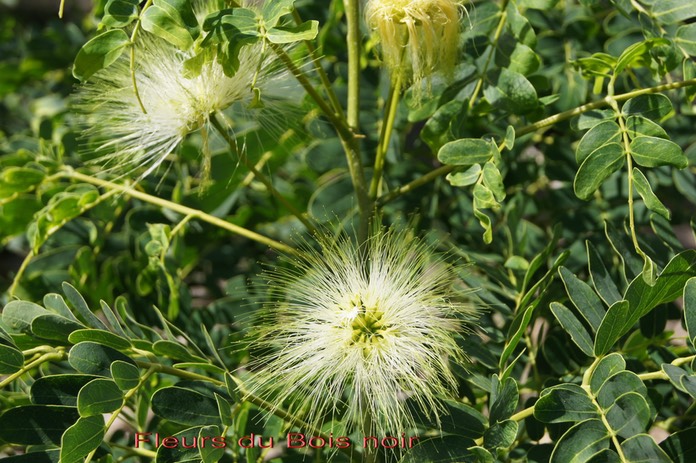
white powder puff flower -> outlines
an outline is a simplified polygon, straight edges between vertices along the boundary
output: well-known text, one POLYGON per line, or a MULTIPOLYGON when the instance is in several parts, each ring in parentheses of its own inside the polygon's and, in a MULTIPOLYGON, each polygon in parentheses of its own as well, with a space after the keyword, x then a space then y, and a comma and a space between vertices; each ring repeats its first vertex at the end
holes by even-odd
POLYGON ((307 250, 303 259, 290 262, 291 267, 269 271, 269 291, 280 294, 254 346, 267 353, 251 364, 259 371, 249 379, 249 391, 288 409, 317 428, 332 420, 341 421, 349 432, 360 432, 364 435, 398 435, 413 430, 415 421, 406 401, 406 397, 423 413, 437 421, 441 398, 451 396, 457 384, 450 368, 450 360, 463 360, 463 354, 455 341, 473 312, 463 304, 455 269, 433 253, 432 248, 405 231, 379 231, 361 248, 348 239, 321 240, 322 252, 307 250))
POLYGON ((383 58, 393 77, 399 80, 403 84, 413 81, 417 83, 438 70, 446 75, 452 73, 457 60, 460 12, 463 8, 458 0, 368 0, 365 9, 366 22, 375 33, 381 45, 383 58))
MULTIPOLYGON (((75 97, 75 106, 86 129, 82 135, 91 140, 94 161, 122 173, 141 167, 145 169, 143 177, 157 168, 188 134, 204 127, 212 113, 224 111, 232 106, 242 110, 254 101, 254 87, 261 90, 261 96, 268 90, 276 95, 281 80, 288 76, 280 70, 271 53, 263 52, 261 43, 245 46, 239 54, 239 70, 232 76, 227 76, 212 54, 206 56, 199 73, 192 77, 185 69, 185 62, 195 56, 195 49, 182 51, 162 39, 143 31, 136 42, 135 81, 146 113, 138 101, 131 76, 130 53, 124 53, 113 65, 99 71, 80 87, 75 97)), ((201 20, 209 11, 196 11, 201 20)), ((195 2, 199 9, 204 3, 195 2)))

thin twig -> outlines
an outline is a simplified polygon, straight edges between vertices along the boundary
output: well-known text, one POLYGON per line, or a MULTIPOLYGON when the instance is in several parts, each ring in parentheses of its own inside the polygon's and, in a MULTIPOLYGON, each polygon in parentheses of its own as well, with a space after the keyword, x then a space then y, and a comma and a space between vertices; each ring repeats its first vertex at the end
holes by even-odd
POLYGON ((284 253, 295 255, 300 255, 299 251, 287 245, 257 233, 201 211, 135 190, 128 186, 121 185, 105 180, 100 179, 83 174, 76 171, 71 170, 60 173, 63 177, 71 178, 105 188, 117 191, 132 197, 157 206, 174 211, 185 216, 190 215, 198 219, 231 232, 266 245, 284 253))
POLYGON ((237 157, 255 177, 259 181, 264 184, 268 191, 286 207, 311 233, 317 234, 319 229, 302 213, 295 208, 273 185, 271 180, 256 168, 256 167, 244 154, 239 152, 236 141, 223 126, 217 114, 217 112, 210 115, 210 121, 213 126, 226 141, 237 157))

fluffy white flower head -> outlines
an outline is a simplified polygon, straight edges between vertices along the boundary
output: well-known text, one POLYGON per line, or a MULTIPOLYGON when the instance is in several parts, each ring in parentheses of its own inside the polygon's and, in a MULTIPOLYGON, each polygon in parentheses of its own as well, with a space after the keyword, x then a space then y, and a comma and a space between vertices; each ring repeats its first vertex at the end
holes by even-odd
MULTIPOLYGON (((252 102, 254 97, 253 86, 263 91, 277 85, 282 75, 269 53, 263 53, 261 43, 244 47, 239 54, 239 70, 233 75, 228 77, 213 56, 206 56, 199 73, 186 72, 185 63, 196 56, 194 49, 182 51, 160 38, 143 31, 135 45, 135 79, 142 104, 138 101, 131 76, 130 53, 126 52, 112 65, 95 73, 77 92, 75 106, 82 115, 86 126, 85 135, 96 142, 97 161, 120 172, 146 167, 143 177, 157 168, 188 134, 205 126, 211 113, 223 111, 236 103, 243 107, 252 102)), ((202 19, 214 3, 195 2, 197 15, 202 19)))
POLYGON ((259 346, 273 352, 255 362, 263 369, 250 380, 252 393, 274 398, 274 404, 283 404, 316 427, 332 419, 341 420, 350 432, 359 431, 366 435, 383 435, 410 431, 416 423, 404 399, 409 398, 424 414, 438 420, 439 398, 452 395, 456 383, 449 366, 450 359, 461 360, 463 355, 454 338, 462 331, 462 320, 470 313, 453 287, 458 281, 453 268, 433 253, 431 248, 407 232, 379 231, 361 248, 346 238, 322 242, 323 253, 308 250, 305 258, 293 263, 293 269, 270 271, 270 289, 283 291, 283 299, 275 303, 269 324, 261 330, 259 346))

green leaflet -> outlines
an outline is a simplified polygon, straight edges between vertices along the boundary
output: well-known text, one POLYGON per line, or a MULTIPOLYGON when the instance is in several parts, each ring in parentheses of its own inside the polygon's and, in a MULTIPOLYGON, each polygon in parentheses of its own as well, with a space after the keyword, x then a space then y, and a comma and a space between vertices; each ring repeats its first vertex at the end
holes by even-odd
POLYGON ((98 378, 88 383, 80 389, 77 399, 77 407, 81 417, 86 417, 99 415, 112 412, 118 409, 123 403, 123 393, 113 380, 98 378))
POLYGON ((115 62, 121 55, 130 42, 128 35, 122 29, 112 29, 101 34, 89 40, 82 48, 76 57, 73 69, 73 75, 79 80, 84 81, 102 69, 106 68, 115 62))
POLYGON ((105 431, 104 426, 104 420, 102 416, 98 415, 85 418, 81 418, 72 426, 66 430, 62 437, 60 459, 61 463, 79 463, 84 461, 84 457, 99 446, 103 440, 105 431))
POLYGON ((162 38, 168 42, 181 49, 186 50, 190 48, 199 34, 199 29, 198 22, 193 11, 190 0, 155 0, 153 4, 143 12, 141 19, 143 28, 148 31, 162 38))
POLYGON ((159 390, 152 396, 152 409, 154 413, 161 417, 177 423, 192 425, 197 425, 220 424, 220 415, 216 401, 213 397, 209 397, 192 390, 180 387, 167 387, 159 390))
POLYGON ((636 436, 643 436, 650 421, 653 413, 647 399, 647 389, 635 373, 625 370, 625 363, 619 354, 611 354, 596 361, 587 373, 582 387, 575 384, 562 384, 545 389, 536 403, 534 410, 535 418, 546 423, 558 423, 567 422, 576 423, 558 441, 553 451, 551 461, 559 462, 589 462, 595 454, 609 452, 611 436, 616 435, 626 439, 621 445, 623 451, 628 443, 629 453, 637 452, 638 447, 648 449, 646 454, 660 455, 663 453, 649 436, 651 443, 641 437, 633 443, 629 443, 636 436))

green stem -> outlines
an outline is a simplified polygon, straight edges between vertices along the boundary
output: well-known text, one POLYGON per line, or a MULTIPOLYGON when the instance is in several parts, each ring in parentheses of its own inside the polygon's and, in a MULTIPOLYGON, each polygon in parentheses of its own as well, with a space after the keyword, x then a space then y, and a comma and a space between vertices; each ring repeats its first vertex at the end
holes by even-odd
MULTIPOLYGON (((583 113, 609 105, 612 98, 606 97, 600 100, 577 107, 573 109, 556 114, 526 126, 516 131, 517 137, 533 133, 541 129, 572 118, 583 113)), ((383 205, 409 192, 455 170, 457 166, 445 165, 438 168, 387 194, 380 196, 377 200, 377 205, 383 205)), ((642 95, 655 93, 677 89, 690 86, 696 86, 696 79, 674 82, 653 87, 637 90, 622 94, 613 97, 614 102, 624 101, 642 95)))
POLYGON ((274 187, 271 180, 257 169, 253 163, 243 154, 239 152, 236 141, 223 126, 216 112, 210 115, 210 121, 214 128, 221 134, 237 157, 255 177, 259 181, 264 184, 268 191, 279 201, 312 233, 316 234, 319 232, 314 224, 313 224, 282 195, 274 187))
MULTIPOLYGON (((612 442, 621 462, 626 462, 628 461, 625 456, 622 448, 617 436, 607 418, 606 414, 600 412, 600 417, 603 424, 610 435, 612 442)), ((602 410, 595 397, 591 397, 591 401, 598 410, 602 410)))
POLYGON ((691 80, 680 81, 642 89, 636 90, 611 97, 608 96, 600 100, 571 109, 543 119, 516 131, 516 135, 520 136, 535 132, 542 128, 554 125, 559 122, 566 120, 583 113, 609 105, 612 99, 617 102, 627 100, 641 95, 662 92, 696 85, 696 79, 689 79, 691 80))
POLYGON ((137 37, 141 27, 141 17, 145 10, 151 5, 153 0, 148 0, 142 9, 140 15, 137 20, 130 38, 130 70, 132 83, 135 96, 141 109, 144 114, 148 114, 139 93, 135 71, 135 45, 137 37))
POLYGON ((507 4, 507 0, 501 5, 501 16, 491 44, 489 47, 490 52, 482 69, 481 76, 478 80, 475 88, 469 101, 469 109, 473 108, 478 95, 482 89, 488 69, 495 54, 495 49, 500 38, 507 20, 507 12, 505 11, 507 4))
POLYGON ((359 145, 353 131, 346 120, 334 113, 331 107, 314 88, 308 78, 294 63, 280 45, 270 43, 270 46, 288 69, 318 106, 337 131, 346 156, 352 182, 356 195, 361 219, 358 234, 361 240, 366 237, 372 205, 368 195, 368 191, 360 158, 359 145))
MULTIPOLYGON (((169 235, 169 239, 170 241, 184 228, 187 223, 195 217, 189 213, 172 229, 169 235)), ((161 260, 164 264, 165 253, 166 255, 166 250, 163 250, 163 255, 162 253, 161 260)))
POLYGON ((377 148, 374 167, 373 175, 370 187, 370 199, 375 200, 381 192, 382 178, 386 155, 389 145, 395 121, 399 100, 401 83, 398 76, 392 84, 389 97, 386 103, 385 114, 381 129, 380 137, 377 148))
POLYGON ((534 412, 534 406, 532 406, 519 412, 511 416, 510 419, 517 422, 521 421, 531 416, 533 416, 534 412))
MULTIPOLYGON (((634 190, 633 163, 630 148, 630 141, 628 138, 628 132, 623 117, 619 116, 618 119, 622 133, 622 135, 627 162, 627 187, 629 216, 629 226, 632 240, 635 250, 645 258, 646 258, 638 242, 636 231, 633 194, 634 190)), ((621 114, 618 111, 617 114, 621 114)))
MULTIPOLYGON (((642 381, 655 380, 669 380, 669 377, 664 371, 660 370, 654 372, 638 374, 638 376, 642 381)), ((671 362, 671 365, 680 366, 692 362, 696 359, 696 355, 686 357, 678 358, 671 362)))
POLYGON ((347 27, 348 71, 348 89, 347 112, 347 121, 349 126, 355 133, 359 132, 360 89, 360 59, 361 47, 360 28, 360 6, 358 0, 344 0, 344 7, 346 14, 347 27))
POLYGON ((597 401, 596 397, 591 389, 590 384, 592 376, 597 366, 601 362, 601 357, 596 359, 593 363, 583 375, 583 379, 581 387, 585 390, 595 408, 599 413, 602 422, 609 434, 614 445, 615 449, 619 456, 621 463, 626 461, 622 448, 612 427, 608 421, 603 409, 597 401))
POLYGON ((627 170, 627 186, 629 217, 629 225, 631 237, 636 252, 642 256, 647 261, 647 257, 642 250, 638 242, 636 231, 634 207, 634 187, 633 164, 630 146, 630 141, 627 128, 625 122, 614 95, 615 82, 617 76, 613 75, 608 84, 608 93, 607 98, 610 106, 615 112, 621 131, 623 147, 626 154, 627 170))
POLYGON ((64 350, 60 349, 55 350, 55 351, 44 354, 27 364, 20 370, 8 376, 2 381, 0 383, 0 390, 18 378, 27 372, 48 361, 59 361, 64 359, 66 355, 64 350))
MULTIPOLYGON (((347 26, 348 74, 347 122, 353 134, 360 133, 360 77, 361 45, 360 22, 360 5, 359 0, 344 0, 347 26)), ((370 198, 361 161, 360 146, 353 137, 345 149, 351 177, 357 198, 360 215, 360 224, 358 230, 358 239, 362 241, 367 238, 369 225, 373 207, 373 202, 370 198)))
POLYGON ((386 194, 379 197, 376 202, 379 207, 401 196, 410 192, 419 187, 431 182, 438 178, 451 172, 456 168, 456 166, 447 165, 436 168, 432 171, 425 174, 409 183, 398 188, 386 194))
MULTIPOLYGON (((321 81, 325 91, 332 105, 334 110, 339 117, 344 117, 342 106, 335 92, 334 92, 332 84, 327 74, 319 62, 319 58, 317 50, 312 41, 306 40, 302 43, 304 43, 308 50, 312 60, 315 69, 321 81)), ((298 11, 295 8, 292 13, 295 21, 298 25, 304 23, 298 11)))
POLYGON ((294 63, 292 59, 279 44, 269 43, 269 47, 273 50, 287 68, 317 105, 324 115, 331 123, 337 131, 341 139, 350 140, 354 138, 354 135, 346 121, 337 115, 331 107, 322 97, 317 91, 302 70, 294 63))
POLYGON ((61 0, 59 8, 59 13, 58 11, 59 18, 63 19, 64 12, 65 0, 61 0))
POLYGON ((185 216, 190 215, 198 219, 223 229, 268 246, 284 253, 295 255, 300 255, 299 251, 285 244, 272 239, 219 218, 189 207, 156 197, 129 187, 93 177, 72 170, 61 172, 62 176, 74 179, 119 192, 151 204, 176 212, 185 216))
POLYGON ((138 360, 136 363, 138 367, 154 371, 160 373, 169 374, 178 377, 191 380, 208 382, 218 386, 225 387, 225 382, 203 375, 185 370, 178 369, 161 364, 138 360))
POLYGON ((16 274, 8 291, 8 296, 13 297, 14 296, 18 285, 21 279, 29 264, 35 255, 34 251, 33 249, 28 252, 18 270, 16 274))
POLYGON ((40 346, 33 348, 25 350, 22 352, 25 357, 32 356, 36 354, 48 353, 55 352, 55 349, 52 347, 44 345, 45 346, 40 346))

